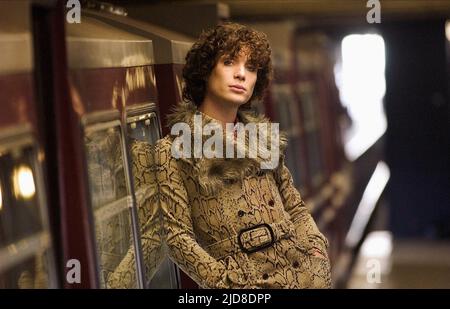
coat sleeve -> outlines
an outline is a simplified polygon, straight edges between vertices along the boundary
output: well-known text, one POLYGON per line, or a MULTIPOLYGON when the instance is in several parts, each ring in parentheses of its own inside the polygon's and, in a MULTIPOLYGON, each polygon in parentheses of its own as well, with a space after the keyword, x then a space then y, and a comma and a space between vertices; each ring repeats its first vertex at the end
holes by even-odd
POLYGON ((327 256, 327 249, 329 245, 328 241, 324 235, 319 230, 303 200, 299 192, 294 185, 291 173, 286 166, 284 162, 284 158, 283 156, 274 174, 278 189, 283 202, 285 211, 290 215, 291 219, 294 224, 297 235, 302 241, 307 240, 306 247, 309 249, 317 248, 324 256, 327 256))
POLYGON ((163 216, 163 222, 166 241, 170 258, 187 274, 200 286, 204 288, 242 288, 246 287, 241 276, 237 273, 242 270, 227 266, 224 260, 217 260, 204 250, 196 240, 191 215, 188 194, 182 178, 178 169, 179 165, 176 160, 167 156, 162 155, 159 157, 167 162, 160 162, 160 169, 158 172, 158 182, 160 190, 160 203, 163 216))

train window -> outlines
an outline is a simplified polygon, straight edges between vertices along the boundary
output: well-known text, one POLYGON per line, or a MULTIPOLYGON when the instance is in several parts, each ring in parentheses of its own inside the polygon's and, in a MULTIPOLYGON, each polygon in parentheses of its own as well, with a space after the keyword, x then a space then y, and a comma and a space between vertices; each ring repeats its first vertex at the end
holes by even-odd
POLYGON ((156 114, 153 112, 149 113, 146 113, 142 115, 127 118, 127 123, 128 129, 127 131, 130 138, 138 140, 147 142, 153 144, 158 140, 159 136, 159 132, 156 114))
POLYGON ((152 147, 160 137, 159 122, 155 110, 155 104, 148 104, 140 106, 132 107, 127 109, 127 134, 134 182, 139 222, 141 234, 143 258, 143 262, 145 266, 144 274, 145 284, 146 288, 178 288, 178 276, 177 269, 164 253, 165 253, 162 242, 163 236, 157 197, 156 192, 156 179, 153 173, 152 160, 153 154, 152 147))
POLYGON ((19 129, 12 134, 3 132, 0 137, 0 288, 40 288, 55 287, 55 270, 49 230, 47 222, 43 185, 40 174, 40 169, 37 158, 37 149, 27 130, 19 129))
MULTIPOLYGON (((97 253, 100 269, 100 279, 101 287, 105 288, 110 277, 116 270, 121 262, 135 255, 135 239, 132 222, 132 212, 133 202, 131 196, 126 162, 120 121, 118 120, 99 122, 85 126, 85 134, 84 139, 86 152, 91 202, 95 227, 97 253)), ((137 278, 138 271, 135 260, 131 258, 126 270, 130 278, 137 278)), ((137 279, 130 283, 125 287, 138 287, 137 279)), ((94 122, 88 120, 84 122, 94 122)), ((94 115, 93 119, 98 117, 94 115)))

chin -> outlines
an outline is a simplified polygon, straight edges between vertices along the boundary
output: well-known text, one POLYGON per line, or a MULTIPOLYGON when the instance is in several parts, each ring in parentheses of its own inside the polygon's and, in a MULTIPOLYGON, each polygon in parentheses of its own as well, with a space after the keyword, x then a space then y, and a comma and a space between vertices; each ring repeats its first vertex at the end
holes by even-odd
POLYGON ((248 99, 244 100, 240 99, 241 100, 236 100, 232 101, 234 105, 236 105, 240 106, 245 104, 250 101, 248 99))
POLYGON ((234 96, 230 96, 226 98, 224 98, 225 100, 223 101, 227 102, 227 104, 234 106, 239 107, 247 103, 247 101, 248 103, 250 98, 244 98, 241 96, 238 97, 234 96))

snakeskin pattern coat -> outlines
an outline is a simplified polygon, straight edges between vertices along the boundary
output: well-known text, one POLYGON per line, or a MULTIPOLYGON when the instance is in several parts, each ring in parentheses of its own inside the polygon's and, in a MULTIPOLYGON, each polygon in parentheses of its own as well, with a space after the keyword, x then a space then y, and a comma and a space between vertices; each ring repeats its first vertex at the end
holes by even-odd
MULTIPOLYGON (((203 288, 331 288, 330 267, 327 253, 328 241, 318 229, 293 182, 292 177, 284 162, 284 150, 287 144, 282 134, 279 139, 280 153, 278 160, 278 166, 272 169, 261 169, 262 152, 255 158, 249 156, 231 159, 215 158, 175 158, 170 154, 175 137, 169 135, 159 141, 156 146, 154 155, 159 192, 158 192, 166 241, 170 258, 185 272, 203 288), (317 257, 312 253, 317 249, 325 258, 317 257)), ((193 103, 180 103, 168 118, 168 124, 171 128, 175 123, 183 122, 189 124, 193 133, 194 115, 201 115, 203 124, 216 122, 216 120, 198 111, 193 103)), ((267 123, 270 127, 270 121, 262 115, 255 115, 249 111, 238 110, 238 120, 243 123, 267 123)), ((249 150, 249 135, 234 146, 243 150, 249 150)))

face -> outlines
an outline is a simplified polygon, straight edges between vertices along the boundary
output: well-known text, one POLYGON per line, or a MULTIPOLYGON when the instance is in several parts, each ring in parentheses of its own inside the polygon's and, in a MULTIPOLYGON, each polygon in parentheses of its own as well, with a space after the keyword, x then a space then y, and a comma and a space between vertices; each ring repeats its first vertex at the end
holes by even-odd
POLYGON ((216 65, 213 69, 209 77, 205 96, 205 100, 211 100, 217 103, 224 104, 229 104, 236 105, 237 107, 248 102, 252 95, 257 78, 257 69, 248 62, 248 58, 246 53, 241 52, 235 59, 231 59, 227 54, 220 57, 216 65))

